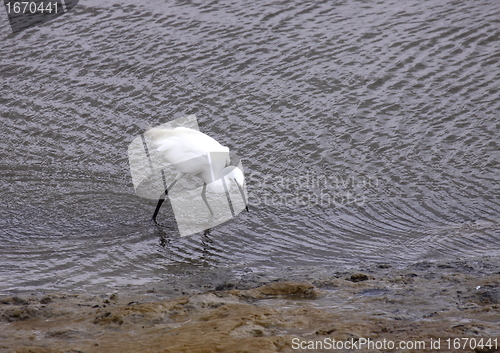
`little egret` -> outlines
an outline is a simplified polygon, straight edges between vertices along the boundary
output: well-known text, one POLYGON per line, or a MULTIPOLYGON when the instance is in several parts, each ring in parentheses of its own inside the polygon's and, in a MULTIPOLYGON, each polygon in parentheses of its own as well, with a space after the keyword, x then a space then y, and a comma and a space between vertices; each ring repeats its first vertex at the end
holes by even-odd
POLYGON ((243 190, 244 180, 243 172, 237 166, 230 166, 229 148, 222 145, 211 137, 199 131, 184 127, 178 127, 173 129, 152 128, 144 134, 151 139, 153 144, 166 160, 174 166, 178 173, 173 181, 162 194, 159 199, 153 215, 152 220, 156 223, 156 218, 160 208, 165 198, 168 193, 179 179, 188 174, 198 177, 204 182, 201 194, 203 200, 212 216, 214 214, 206 198, 206 193, 207 185, 210 190, 219 193, 223 193, 229 190, 233 181, 236 184, 242 197, 246 210, 248 211, 247 201, 243 190))

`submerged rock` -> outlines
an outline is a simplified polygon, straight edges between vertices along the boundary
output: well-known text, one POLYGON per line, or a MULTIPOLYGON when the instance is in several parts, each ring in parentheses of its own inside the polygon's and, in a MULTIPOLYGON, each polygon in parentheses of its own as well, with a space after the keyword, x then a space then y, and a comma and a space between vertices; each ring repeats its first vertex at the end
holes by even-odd
POLYGON ((357 282, 365 281, 369 279, 369 277, 365 274, 359 273, 358 273, 351 275, 351 276, 349 280, 356 283, 357 282))
POLYGON ((276 282, 250 290, 232 290, 228 293, 242 297, 257 299, 283 297, 296 298, 294 299, 305 298, 313 299, 317 298, 320 292, 312 284, 305 282, 299 282, 286 281, 282 282, 276 282))

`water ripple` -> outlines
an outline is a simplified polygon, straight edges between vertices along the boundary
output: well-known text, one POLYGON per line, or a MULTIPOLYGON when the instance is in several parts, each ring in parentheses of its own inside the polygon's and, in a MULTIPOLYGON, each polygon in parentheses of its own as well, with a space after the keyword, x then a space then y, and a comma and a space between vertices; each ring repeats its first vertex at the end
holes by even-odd
POLYGON ((85 2, 54 22, 13 35, 3 23, 0 112, 2 124, 0 147, 3 152, 0 195, 5 204, 0 210, 1 291, 58 288, 100 288, 104 286, 153 283, 170 278, 213 281, 255 270, 276 271, 287 266, 348 266, 368 262, 403 263, 419 259, 498 255, 499 177, 498 113, 500 109, 499 24, 500 5, 490 1, 392 2, 273 1, 266 6, 241 2, 151 1, 145 4, 85 2), (160 216, 165 227, 157 230, 148 221, 155 203, 135 197, 127 163, 127 145, 145 129, 189 113, 197 113, 203 130, 242 155, 248 182, 251 211, 213 230, 210 236, 178 237, 168 206, 160 216))

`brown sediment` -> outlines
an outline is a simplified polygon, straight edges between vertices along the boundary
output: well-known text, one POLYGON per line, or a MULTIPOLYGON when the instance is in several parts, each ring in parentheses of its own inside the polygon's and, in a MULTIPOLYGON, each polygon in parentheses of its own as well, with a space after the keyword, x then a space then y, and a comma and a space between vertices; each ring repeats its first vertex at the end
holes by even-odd
MULTIPOLYGON (((424 265, 398 271, 382 265, 378 269, 379 273, 355 273, 315 279, 314 283, 287 281, 273 282, 257 288, 241 290, 214 291, 152 302, 145 296, 127 297, 125 293, 117 293, 105 298, 97 296, 54 293, 40 297, 35 296, 5 297, 0 299, 0 351, 13 352, 176 352, 231 352, 296 352, 301 350, 293 349, 292 339, 311 342, 324 340, 355 341, 362 339, 400 341, 426 341, 426 348, 413 351, 432 351, 429 342, 457 338, 500 338, 500 272, 476 276, 454 266, 424 265)), ((494 352, 496 347, 484 347, 476 352, 494 352)), ((442 346, 439 351, 458 351, 442 346)), ((317 349, 309 352, 333 351, 317 349)), ((375 349, 364 349, 363 351, 384 351, 375 349)))

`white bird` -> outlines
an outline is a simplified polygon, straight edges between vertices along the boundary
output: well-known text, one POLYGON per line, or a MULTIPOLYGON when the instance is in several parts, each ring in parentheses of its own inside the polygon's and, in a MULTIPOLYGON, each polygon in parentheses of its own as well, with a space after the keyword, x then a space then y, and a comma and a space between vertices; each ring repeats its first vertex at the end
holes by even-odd
POLYGON ((157 151, 162 152, 165 159, 175 167, 178 172, 174 180, 160 197, 152 219, 156 223, 156 218, 160 208, 167 194, 178 180, 187 174, 195 176, 201 179, 204 183, 201 195, 212 216, 214 214, 206 198, 206 188, 218 193, 222 193, 226 192, 234 181, 239 190, 247 210, 248 211, 247 201, 243 190, 244 178, 243 172, 237 166, 230 166, 229 148, 222 145, 211 137, 199 131, 183 127, 178 127, 174 129, 169 129, 153 128, 147 131, 145 135, 151 138, 154 146, 157 147, 157 151))

